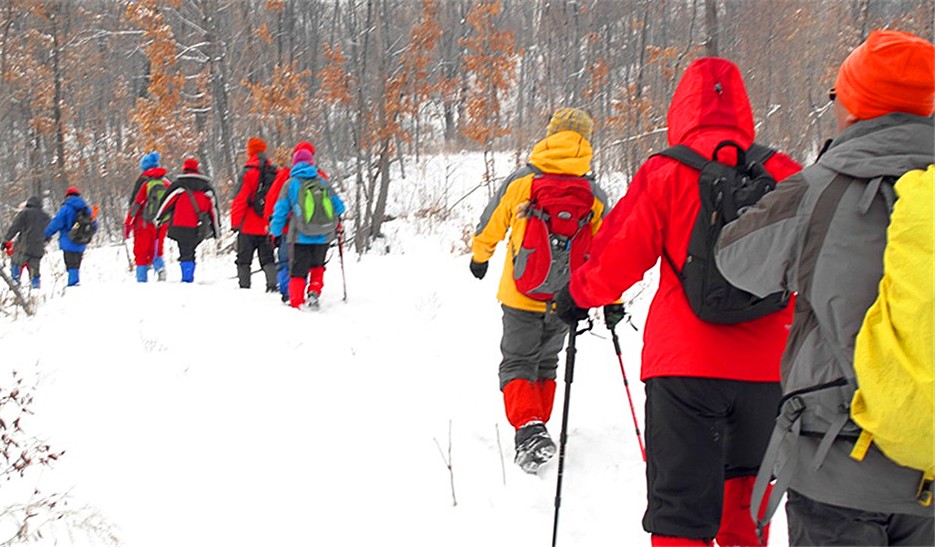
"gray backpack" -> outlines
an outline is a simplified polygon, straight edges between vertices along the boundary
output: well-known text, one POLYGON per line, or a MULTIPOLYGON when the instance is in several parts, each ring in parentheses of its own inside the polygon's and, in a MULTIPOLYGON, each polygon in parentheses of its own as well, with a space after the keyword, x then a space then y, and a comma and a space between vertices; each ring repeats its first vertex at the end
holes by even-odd
POLYGON ((335 236, 338 220, 335 213, 330 187, 318 176, 311 178, 299 178, 300 185, 296 202, 293 207, 292 222, 294 233, 309 236, 315 236, 326 235, 329 240, 335 236))

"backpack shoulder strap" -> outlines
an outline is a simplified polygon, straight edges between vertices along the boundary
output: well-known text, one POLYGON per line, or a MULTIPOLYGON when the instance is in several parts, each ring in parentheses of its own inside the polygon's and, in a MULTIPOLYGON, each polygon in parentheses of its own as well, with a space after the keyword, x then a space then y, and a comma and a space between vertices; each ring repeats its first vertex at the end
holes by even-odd
POLYGON ((702 156, 698 153, 687 146, 683 145, 675 145, 652 155, 658 155, 668 157, 696 169, 700 171, 710 161, 702 156))
POLYGON ((770 157, 775 154, 776 150, 773 149, 755 142, 754 142, 747 151, 746 155, 748 163, 757 163, 761 165, 765 163, 770 157))

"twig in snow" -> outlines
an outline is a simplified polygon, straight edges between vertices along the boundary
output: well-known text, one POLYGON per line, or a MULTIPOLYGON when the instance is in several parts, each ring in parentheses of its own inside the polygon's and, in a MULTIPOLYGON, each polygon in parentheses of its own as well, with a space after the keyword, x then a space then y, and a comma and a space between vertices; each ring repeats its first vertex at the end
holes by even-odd
POLYGON ((452 462, 452 443, 451 439, 452 427, 452 423, 449 419, 448 446, 448 451, 447 458, 437 439, 433 437, 433 439, 445 464, 449 471, 450 479, 450 485, 452 496, 453 506, 457 506, 457 501, 455 493, 454 478, 452 462))

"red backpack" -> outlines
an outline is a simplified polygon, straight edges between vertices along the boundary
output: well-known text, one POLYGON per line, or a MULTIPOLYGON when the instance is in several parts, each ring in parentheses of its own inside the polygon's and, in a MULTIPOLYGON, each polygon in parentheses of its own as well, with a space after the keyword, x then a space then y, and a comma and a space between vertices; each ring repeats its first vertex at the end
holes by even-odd
POLYGON ((569 280, 571 272, 587 260, 592 240, 591 220, 594 198, 589 180, 581 176, 542 173, 535 176, 532 183, 530 200, 525 210, 527 225, 520 248, 513 258, 513 274, 516 287, 520 293, 539 301, 549 301, 569 280))

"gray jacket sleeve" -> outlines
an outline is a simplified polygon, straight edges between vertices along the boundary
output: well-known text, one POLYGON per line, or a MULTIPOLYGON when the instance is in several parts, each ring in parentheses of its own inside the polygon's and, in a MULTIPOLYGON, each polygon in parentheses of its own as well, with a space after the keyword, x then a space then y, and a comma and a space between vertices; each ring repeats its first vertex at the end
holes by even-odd
POLYGON ((24 230, 26 222, 26 216, 25 211, 20 210, 16 215, 12 223, 9 227, 4 236, 2 242, 10 241, 19 233, 24 230))
POLYGON ((794 292, 798 290, 796 283, 804 229, 807 224, 807 214, 802 210, 807 186, 802 174, 796 174, 779 184, 776 190, 767 195, 741 217, 725 226, 720 235, 716 249, 716 263, 724 278, 733 285, 760 297, 779 291, 794 292))

